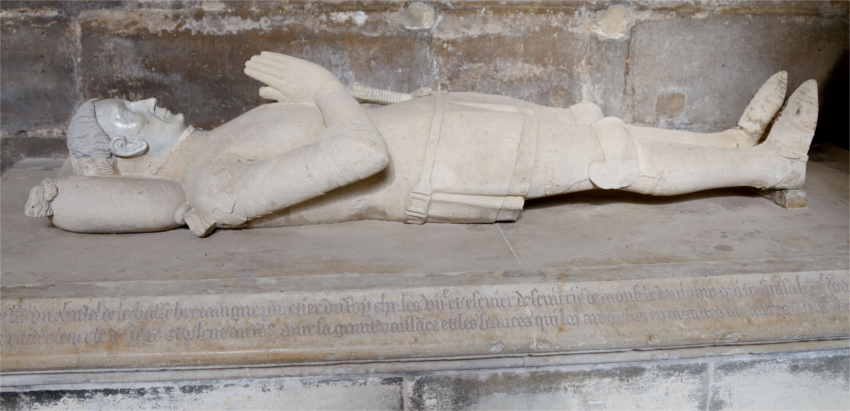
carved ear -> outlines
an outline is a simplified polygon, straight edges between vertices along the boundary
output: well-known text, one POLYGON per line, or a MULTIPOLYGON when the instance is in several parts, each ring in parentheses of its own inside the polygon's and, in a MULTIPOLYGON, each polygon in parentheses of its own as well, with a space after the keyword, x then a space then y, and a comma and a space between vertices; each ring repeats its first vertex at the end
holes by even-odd
POLYGON ((146 152, 148 148, 147 142, 143 140, 129 140, 123 136, 118 136, 110 141, 110 148, 112 153, 119 157, 132 157, 140 155, 146 152))

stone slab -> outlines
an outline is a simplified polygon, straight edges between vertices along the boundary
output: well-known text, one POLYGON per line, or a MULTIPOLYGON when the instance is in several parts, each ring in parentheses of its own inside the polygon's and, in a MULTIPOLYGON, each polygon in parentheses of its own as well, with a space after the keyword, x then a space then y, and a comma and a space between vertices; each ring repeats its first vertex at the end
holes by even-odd
POLYGON ((706 344, 725 344, 846 338, 850 330, 850 278, 845 270, 643 280, 456 286, 308 292, 293 292, 269 283, 269 292, 256 294, 170 295, 142 298, 28 298, 16 302, 4 296, 2 341, 3 370, 134 367, 381 360, 594 351, 635 348, 659 348, 706 344))
POLYGON ((410 409, 461 409, 465 410, 570 409, 616 410, 633 409, 721 410, 730 409, 846 409, 850 404, 849 358, 846 349, 790 355, 741 356, 716 360, 661 361, 588 367, 562 367, 546 369, 513 369, 447 373, 414 376, 408 390, 410 409))
POLYGON ((81 383, 42 387, 29 387, 0 393, 0 407, 13 410, 122 409, 385 409, 425 410, 448 409, 468 410, 577 409, 603 410, 642 409, 710 410, 743 409, 850 409, 850 350, 845 348, 789 354, 744 354, 722 357, 705 357, 608 364, 602 363, 574 366, 522 366, 510 368, 466 369, 438 372, 406 371, 402 372, 304 377, 257 377, 255 369, 241 369, 242 374, 237 379, 188 381, 177 378, 167 382, 81 383))
POLYGON ((85 235, 62 232, 44 219, 27 219, 21 212, 28 188, 56 172, 56 162, 25 162, 2 176, 2 308, 0 336, 3 371, 285 364, 315 364, 524 356, 848 338, 850 332, 850 280, 848 254, 848 182, 846 150, 816 150, 811 158, 825 158, 824 163, 811 163, 806 187, 810 202, 808 210, 786 210, 750 191, 718 191, 696 196, 662 199, 594 193, 532 205, 518 223, 494 225, 408 225, 376 222, 219 232, 207 239, 196 239, 186 229, 139 235, 85 235))
POLYGON ((471 357, 462 359, 452 358, 374 362, 346 362, 295 364, 273 364, 168 368, 164 371, 160 368, 112 370, 93 369, 85 370, 76 369, 41 372, 4 372, 0 391, 60 390, 83 383, 107 386, 176 381, 205 381, 210 380, 225 381, 249 377, 254 378, 299 377, 407 373, 444 373, 459 370, 481 370, 515 368, 534 369, 571 366, 578 368, 590 368, 600 364, 611 364, 664 361, 673 359, 682 360, 762 355, 796 355, 800 353, 848 349, 847 339, 810 341, 744 345, 720 345, 653 350, 631 350, 543 355, 471 357))
POLYGON ((709 410, 740 409, 785 409, 789 410, 836 409, 847 409, 850 405, 850 357, 847 350, 843 350, 824 355, 813 354, 783 357, 751 358, 740 361, 731 361, 718 364, 714 369, 712 389, 709 410))
MULTIPOLYGON (((809 163, 805 188, 808 195, 808 209, 788 210, 748 189, 743 188, 715 190, 670 198, 656 198, 606 191, 580 193, 543 200, 526 207, 519 223, 500 225, 520 261, 527 267, 586 267, 643 264, 662 271, 667 264, 697 262, 704 265, 738 262, 739 269, 745 270, 768 267, 769 261, 812 260, 797 266, 799 270, 809 264, 819 265, 831 256, 840 256, 844 260, 848 252, 848 181, 842 168, 831 167, 824 163, 809 163), (546 224, 560 229, 537 230, 546 224)), ((783 271, 782 264, 771 269, 783 271)))
POLYGON ((274 409, 295 410, 384 410, 403 409, 402 376, 385 377, 349 376, 332 378, 274 379, 257 380, 249 379, 191 384, 172 383, 160 385, 139 384, 132 387, 71 389, 0 394, 0 405, 3 409, 26 410, 57 410, 80 409, 94 410, 139 409, 248 410, 270 410, 274 409))

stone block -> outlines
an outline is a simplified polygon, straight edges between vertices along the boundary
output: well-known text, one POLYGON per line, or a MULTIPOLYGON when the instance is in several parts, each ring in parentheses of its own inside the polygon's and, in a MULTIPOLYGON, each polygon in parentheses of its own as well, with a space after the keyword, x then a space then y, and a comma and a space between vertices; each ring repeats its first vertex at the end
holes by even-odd
POLYGON ((21 393, 6 392, 0 395, 0 403, 3 409, 26 410, 44 410, 91 409, 99 410, 120 409, 168 409, 245 410, 249 409, 336 410, 402 409, 402 377, 373 377, 361 375, 356 377, 249 379, 197 382, 175 382, 164 384, 140 384, 125 385, 120 388, 92 387, 77 389, 44 390, 21 393))
POLYGON ((0 86, 3 90, 0 100, 3 109, 0 115, 0 129, 5 135, 23 132, 33 135, 63 136, 65 128, 80 100, 76 80, 77 49, 74 22, 66 16, 49 12, 40 14, 3 17, 0 26, 0 55, 3 65, 0 75, 0 86))
POLYGON ((461 372, 453 374, 437 374, 418 376, 414 378, 408 389, 410 409, 415 410, 463 409, 492 410, 544 409, 559 410, 593 409, 598 410, 651 409, 703 410, 707 404, 709 379, 707 364, 693 362, 689 364, 644 364, 571 368, 560 368, 549 371, 507 370, 491 372, 461 372), (664 390, 656 389, 663 384, 664 390))
POLYGON ((427 37, 405 29, 398 24, 388 22, 381 13, 349 12, 291 9, 278 4, 255 9, 242 6, 234 11, 139 10, 135 11, 89 10, 80 12, 82 53, 85 93, 87 97, 158 98, 162 106, 185 114, 189 122, 202 128, 214 127, 263 102, 257 94, 261 84, 243 75, 244 63, 253 55, 265 50, 288 54, 314 62, 328 68, 346 84, 357 82, 377 88, 408 92, 434 83, 427 51, 427 37))
POLYGON ((633 98, 633 111, 629 117, 635 123, 699 131, 719 131, 735 125, 749 100, 767 78, 781 70, 788 70, 788 95, 806 79, 818 80, 821 108, 834 104, 846 105, 846 97, 824 99, 828 84, 834 76, 846 77, 848 73, 835 71, 845 59, 848 46, 848 25, 835 16, 764 14, 695 14, 682 18, 644 20, 636 23, 631 43, 627 85, 627 93, 633 98))
POLYGON ((445 13, 435 30, 433 49, 435 62, 440 74, 440 88, 452 91, 470 91, 506 95, 544 105, 566 107, 582 101, 589 101, 598 104, 606 115, 623 116, 630 112, 630 104, 624 93, 626 65, 629 46, 625 36, 618 38, 597 35, 589 29, 583 31, 573 27, 583 23, 571 13, 530 13, 498 10, 494 12, 462 11, 445 13))
POLYGON ((846 351, 824 355, 810 354, 787 358, 760 359, 749 361, 729 361, 718 364, 714 370, 710 410, 739 409, 773 409, 796 410, 827 409, 849 409, 850 401, 850 358, 846 351))

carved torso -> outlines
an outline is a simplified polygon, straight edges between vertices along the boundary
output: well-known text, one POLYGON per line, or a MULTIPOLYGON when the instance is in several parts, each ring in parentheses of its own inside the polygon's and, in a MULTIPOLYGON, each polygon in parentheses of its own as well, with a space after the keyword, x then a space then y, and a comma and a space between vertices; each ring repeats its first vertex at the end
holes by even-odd
MULTIPOLYGON (((431 221, 447 220, 446 213, 462 213, 468 222, 495 222, 505 197, 514 196, 513 214, 504 219, 515 219, 528 190, 537 153, 538 133, 546 133, 544 140, 552 139, 551 134, 569 134, 564 125, 578 130, 570 110, 548 108, 505 97, 463 93, 446 95, 448 108, 437 108, 434 95, 367 111, 386 141, 391 158, 390 165, 383 171, 367 179, 335 190, 325 195, 248 222, 249 227, 287 226, 363 220, 409 221, 411 193, 422 181, 426 163, 433 168, 430 181, 435 198, 431 221), (441 154, 428 158, 429 144, 433 145, 434 132, 440 135, 435 147, 441 154), (435 111, 439 109, 444 111, 435 132, 435 111), (456 206, 457 201, 470 204, 456 206)), ((191 203, 213 202, 221 208, 232 209, 231 200, 221 192, 233 177, 226 171, 237 163, 263 161, 318 141, 325 127, 321 114, 314 105, 273 103, 260 106, 211 131, 196 131, 170 153, 165 166, 151 174, 155 177, 176 179, 188 188, 187 197, 191 203)), ((123 161, 122 172, 130 171, 132 161, 123 161)))

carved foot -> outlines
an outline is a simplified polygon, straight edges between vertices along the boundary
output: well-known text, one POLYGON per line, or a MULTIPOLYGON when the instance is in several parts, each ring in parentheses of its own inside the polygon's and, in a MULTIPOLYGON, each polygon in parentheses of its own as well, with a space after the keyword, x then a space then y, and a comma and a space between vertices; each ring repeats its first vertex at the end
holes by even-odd
POLYGON ((781 157, 804 162, 808 159, 807 155, 816 127, 818 115, 818 100, 817 83, 813 80, 808 80, 801 85, 791 96, 775 121, 770 133, 767 138, 766 142, 779 148, 781 157))
POLYGON ((754 96, 743 112, 736 127, 746 133, 747 139, 738 143, 739 147, 752 147, 757 145, 760 141, 767 127, 774 118, 782 106, 784 101, 787 88, 787 72, 781 71, 772 76, 765 82, 754 96))
POLYGON ((807 196, 805 191, 800 189, 778 190, 767 189, 763 190, 756 190, 760 195, 773 201, 777 204, 787 209, 803 209, 807 208, 807 196))
POLYGON ((787 208, 806 208, 805 192, 800 189, 805 181, 807 154, 814 134, 818 116, 817 83, 813 80, 808 80, 801 85, 791 96, 774 123, 772 129, 763 145, 774 152, 785 164, 781 165, 778 171, 783 174, 776 183, 769 186, 767 192, 774 191, 775 195, 764 195, 787 208))

